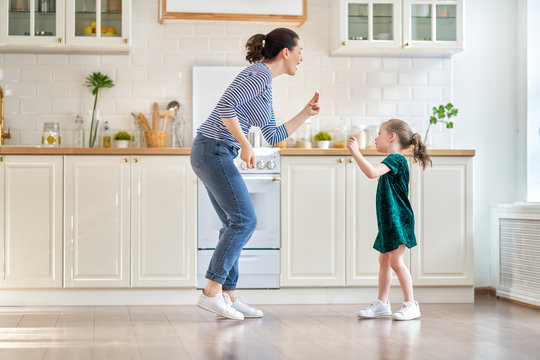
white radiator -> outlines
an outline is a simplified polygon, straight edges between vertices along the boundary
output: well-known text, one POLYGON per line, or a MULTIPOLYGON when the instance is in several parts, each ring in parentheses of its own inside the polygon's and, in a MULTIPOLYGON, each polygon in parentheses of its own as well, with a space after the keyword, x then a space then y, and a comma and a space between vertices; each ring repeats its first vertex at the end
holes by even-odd
POLYGON ((503 297, 534 305, 540 306, 540 213, 537 206, 531 205, 516 205, 499 208, 497 219, 499 250, 499 277, 497 295, 503 297))

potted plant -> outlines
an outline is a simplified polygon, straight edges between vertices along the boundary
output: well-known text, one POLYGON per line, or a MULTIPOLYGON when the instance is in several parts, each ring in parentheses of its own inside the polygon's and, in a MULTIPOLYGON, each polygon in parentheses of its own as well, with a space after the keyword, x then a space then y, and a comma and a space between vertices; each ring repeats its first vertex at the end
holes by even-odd
POLYGON ((330 142, 332 139, 331 135, 327 132, 323 131, 321 131, 316 134, 314 138, 317 142, 317 147, 319 148, 328 149, 330 144, 330 142))
POLYGON ((132 138, 130 134, 125 131, 119 131, 114 135, 115 145, 118 148, 128 148, 129 146, 129 142, 132 138))
POLYGON ((445 124, 447 129, 453 129, 453 122, 449 119, 458 115, 458 109, 454 107, 453 103, 449 103, 446 105, 441 105, 438 107, 433 107, 432 112, 433 110, 433 114, 430 118, 430 121, 424 139, 424 143, 427 143, 429 131, 431 126, 436 124, 439 122, 445 124))
POLYGON ((96 116, 96 111, 97 103, 98 99, 99 89, 105 88, 109 88, 114 86, 112 79, 110 79, 108 75, 103 74, 99 72, 94 72, 86 78, 86 81, 84 85, 91 89, 94 96, 94 103, 92 112, 91 123, 89 138, 89 147, 94 147, 97 137, 97 133, 99 126, 99 120, 96 116))

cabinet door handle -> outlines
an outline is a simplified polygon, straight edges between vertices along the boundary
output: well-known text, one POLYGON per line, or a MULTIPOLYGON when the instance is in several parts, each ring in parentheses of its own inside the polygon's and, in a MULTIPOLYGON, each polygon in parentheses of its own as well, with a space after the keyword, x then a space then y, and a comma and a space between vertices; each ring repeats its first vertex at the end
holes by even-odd
POLYGON ((0 157, 0 163, 3 162, 3 157, 0 157))
POLYGON ((138 158, 134 158, 133 161, 134 163, 138 163, 138 158))
POLYGON ((354 161, 354 159, 353 158, 349 158, 349 163, 353 163, 354 161))
POLYGON ((342 45, 345 46, 347 45, 347 41, 342 41, 342 45))
POLYGON ((340 163, 344 163, 344 158, 341 158, 337 161, 340 163))
POLYGON ((128 43, 128 39, 126 38, 124 38, 123 41, 126 45, 128 43))
POLYGON ((128 159, 127 158, 123 158, 123 163, 127 163, 128 161, 128 159))
POLYGON ((410 43, 409 42, 405 42, 404 46, 405 44, 405 47, 409 47, 410 45, 410 43))
POLYGON ((58 43, 62 43, 63 39, 60 37, 57 39, 58 43))

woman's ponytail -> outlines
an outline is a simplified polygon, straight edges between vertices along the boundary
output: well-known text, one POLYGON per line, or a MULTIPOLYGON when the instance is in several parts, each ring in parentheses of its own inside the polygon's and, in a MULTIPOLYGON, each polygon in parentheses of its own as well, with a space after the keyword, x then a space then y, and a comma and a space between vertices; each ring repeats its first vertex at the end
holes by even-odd
POLYGON ((417 161, 419 161, 424 170, 428 165, 432 166, 432 161, 429 154, 428 155, 427 149, 424 143, 422 142, 421 137, 418 133, 414 133, 411 140, 411 144, 413 147, 413 158, 417 161))
POLYGON ((250 63, 254 63, 258 62, 264 58, 263 52, 264 48, 264 41, 267 35, 261 34, 255 34, 249 38, 245 46, 247 51, 246 60, 250 63))
POLYGON ((255 63, 264 59, 271 60, 275 58, 284 48, 286 48, 292 51, 297 44, 299 37, 294 31, 286 28, 277 28, 266 34, 257 34, 250 37, 245 46, 247 51, 246 60, 251 63, 255 63))

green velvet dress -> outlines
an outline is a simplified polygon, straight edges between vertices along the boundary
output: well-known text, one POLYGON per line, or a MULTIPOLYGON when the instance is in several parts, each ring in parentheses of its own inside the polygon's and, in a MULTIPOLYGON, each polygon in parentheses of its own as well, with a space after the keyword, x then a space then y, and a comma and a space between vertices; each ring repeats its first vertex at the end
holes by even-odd
POLYGON ((405 244, 409 248, 416 246, 416 240, 414 230, 414 215, 408 197, 409 170, 407 161, 403 155, 399 154, 391 154, 381 162, 390 167, 390 171, 379 178, 376 197, 376 202, 378 229, 378 234, 373 247, 381 253, 385 253, 397 249, 401 244, 405 244))

